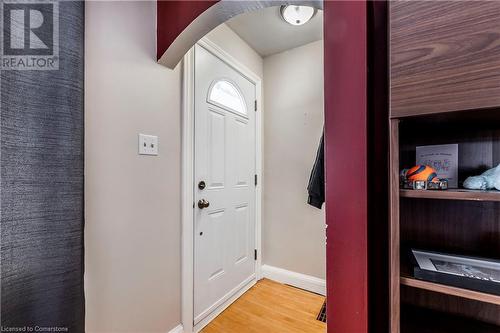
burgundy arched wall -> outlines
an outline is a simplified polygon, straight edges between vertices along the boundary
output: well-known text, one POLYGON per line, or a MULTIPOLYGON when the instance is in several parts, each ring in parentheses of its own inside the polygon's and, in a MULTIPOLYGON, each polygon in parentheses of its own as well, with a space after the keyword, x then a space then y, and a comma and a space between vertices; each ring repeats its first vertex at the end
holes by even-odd
POLYGON ((206 0, 202 1, 158 1, 157 6, 157 59, 160 59, 169 47, 188 25, 201 14, 218 1, 219 0, 206 0))
MULTIPOLYGON (((368 163, 367 130, 367 5, 365 1, 324 1, 324 12, 325 147, 326 173, 327 260, 328 333, 363 333, 368 331, 368 194, 367 167, 368 163)), ((199 17, 218 1, 159 1, 157 16, 157 43, 158 59, 162 58, 169 47, 173 45, 180 34, 186 33, 186 29, 193 20, 199 17)))

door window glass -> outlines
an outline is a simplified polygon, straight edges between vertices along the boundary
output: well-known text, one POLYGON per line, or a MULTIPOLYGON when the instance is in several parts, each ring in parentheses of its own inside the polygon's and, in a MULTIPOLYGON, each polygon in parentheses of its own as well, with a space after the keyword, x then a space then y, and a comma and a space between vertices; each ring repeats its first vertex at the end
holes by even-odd
POLYGON ((226 80, 218 80, 214 85, 213 83, 208 96, 208 101, 212 103, 220 106, 243 114, 247 114, 244 100, 241 94, 234 84, 226 80))

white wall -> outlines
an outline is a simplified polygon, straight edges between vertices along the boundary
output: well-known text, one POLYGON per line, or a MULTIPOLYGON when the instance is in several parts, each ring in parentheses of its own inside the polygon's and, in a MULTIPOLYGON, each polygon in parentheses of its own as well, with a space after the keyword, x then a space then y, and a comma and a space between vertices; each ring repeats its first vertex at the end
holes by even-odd
POLYGON ((225 51, 231 55, 255 74, 261 78, 263 78, 263 58, 256 52, 232 30, 225 24, 222 24, 210 32, 206 37, 223 49, 225 51))
POLYGON ((326 262, 325 254, 325 220, 324 211, 307 205, 307 185, 323 128, 323 45, 321 40, 281 53, 264 58, 264 130, 265 134, 263 240, 263 260, 265 264, 324 279, 326 262))
MULTIPOLYGON (((86 5, 85 38, 85 268, 86 332, 167 332, 180 323, 181 314, 180 291, 181 286, 180 271, 180 192, 181 158, 180 125, 181 76, 180 65, 173 71, 156 64, 155 51, 155 19, 156 1, 127 2, 101 2, 87 1, 86 5), (159 135, 159 156, 137 156, 137 133, 159 135)), ((262 75, 262 59, 225 25, 210 34, 210 38, 228 52, 239 58, 249 68, 262 75)))
POLYGON ((180 322, 180 116, 180 67, 173 71, 158 65, 155 60, 155 2, 91 2, 86 2, 85 45, 85 256, 86 332, 166 332, 180 322), (137 151, 137 133, 159 135, 159 156, 138 156, 137 151))

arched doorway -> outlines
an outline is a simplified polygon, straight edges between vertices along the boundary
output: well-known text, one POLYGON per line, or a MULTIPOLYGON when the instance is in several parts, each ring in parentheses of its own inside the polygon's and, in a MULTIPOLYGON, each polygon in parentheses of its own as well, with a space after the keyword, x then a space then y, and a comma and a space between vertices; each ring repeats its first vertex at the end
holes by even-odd
MULTIPOLYGON (((372 208, 386 205, 387 197, 372 189, 367 170, 372 166, 380 172, 379 183, 386 184, 383 170, 387 159, 385 122, 386 118, 385 90, 386 74, 383 70, 379 72, 380 76, 369 81, 367 66, 372 63, 379 70, 385 68, 385 52, 373 52, 373 42, 385 41, 384 22, 376 21, 385 15, 385 2, 380 5, 358 1, 349 2, 339 1, 251 1, 242 2, 222 1, 191 2, 184 1, 158 1, 157 18, 157 47, 159 63, 171 68, 175 66, 189 48, 208 32, 219 24, 240 13, 283 3, 306 3, 324 9, 324 62, 326 195, 327 249, 327 273, 328 317, 332 319, 328 323, 328 332, 368 332, 369 322, 369 296, 384 305, 389 289, 383 289, 386 264, 384 250, 372 252, 369 231, 371 223, 382 221, 378 232, 374 232, 384 243, 384 209, 379 210, 372 208), (373 289, 369 281, 369 260, 380 276, 376 281, 383 285, 373 289), (376 86, 377 81, 381 90, 375 96, 368 85, 376 86), (370 32, 368 27, 376 28, 370 32)), ((377 311, 381 316, 370 313, 370 317, 384 318, 386 306, 379 305, 377 311)), ((384 43, 379 49, 386 49, 384 43)), ((398 287, 394 287, 393 291, 398 292, 398 287)))

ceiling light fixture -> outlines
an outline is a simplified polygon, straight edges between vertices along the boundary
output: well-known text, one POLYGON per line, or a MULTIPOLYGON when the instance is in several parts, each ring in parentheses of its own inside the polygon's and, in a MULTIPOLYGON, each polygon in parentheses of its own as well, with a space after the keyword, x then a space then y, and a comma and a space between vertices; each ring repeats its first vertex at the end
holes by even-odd
POLYGON ((308 22, 316 13, 316 9, 312 7, 308 6, 289 5, 285 5, 280 7, 280 13, 283 19, 288 23, 295 26, 299 26, 304 24, 308 22))

